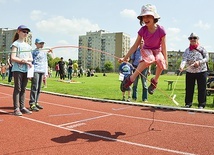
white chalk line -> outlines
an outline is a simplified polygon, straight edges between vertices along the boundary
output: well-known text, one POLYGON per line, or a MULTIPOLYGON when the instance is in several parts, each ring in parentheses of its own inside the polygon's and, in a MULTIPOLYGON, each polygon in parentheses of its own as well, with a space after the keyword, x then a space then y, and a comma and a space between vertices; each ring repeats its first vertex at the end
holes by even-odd
POLYGON ((161 120, 153 118, 149 118, 139 117, 126 115, 111 113, 94 110, 92 110, 81 108, 75 107, 64 105, 59 104, 55 103, 45 102, 43 100, 42 104, 43 103, 56 106, 67 108, 75 109, 91 112, 100 113, 106 115, 112 114, 110 115, 115 116, 117 116, 129 118, 143 120, 152 121, 164 123, 179 125, 191 126, 196 127, 210 128, 214 128, 214 126, 207 125, 195 124, 188 123, 178 122, 173 121, 161 120))
POLYGON ((57 126, 65 126, 78 123, 85 122, 97 119, 110 116, 113 114, 107 114, 109 115, 105 115, 94 117, 89 118, 77 121, 63 124, 57 126))
MULTIPOLYGON (((128 141, 117 139, 113 138, 100 135, 95 134, 82 131, 69 128, 56 125, 42 121, 30 118, 23 116, 18 116, 21 118, 31 121, 50 126, 62 129, 74 132, 78 132, 78 133, 87 135, 100 138, 104 139, 118 142, 140 147, 152 149, 162 151, 174 153, 185 155, 196 155, 192 153, 185 152, 174 150, 158 147, 153 146, 149 145, 142 144, 128 141)), ((0 110, 1 112, 8 113, 8 112, 0 110)))
POLYGON ((80 113, 71 113, 69 114, 61 114, 49 115, 49 117, 57 117, 68 116, 72 116, 82 114, 80 113))
MULTIPOLYGON (((150 121, 154 121, 159 122, 171 124, 183 125, 188 126, 198 127, 209 128, 214 128, 214 126, 207 125, 195 124, 187 123, 177 122, 171 121, 161 120, 153 118, 136 117, 134 116, 124 115, 111 113, 98 111, 96 110, 92 110, 81 108, 71 106, 63 105, 55 103, 52 103, 44 101, 39 101, 42 103, 43 103, 56 106, 68 108, 81 110, 85 111, 98 113, 107 115, 110 114, 116 116, 124 117, 128 118, 137 119, 150 121)), ((2 94, 12 96, 11 94, 8 94, 0 92, 0 94, 2 94)))
MULTIPOLYGON (((132 116, 116 114, 104 112, 99 111, 95 110, 90 110, 82 108, 75 107, 62 105, 43 101, 43 103, 45 103, 51 105, 59 106, 69 108, 82 110, 86 111, 95 112, 99 113, 112 115, 124 117, 131 118, 147 120, 149 121, 154 120, 160 122, 168 123, 173 124, 177 124, 190 126, 201 127, 214 128, 214 126, 201 125, 195 124, 184 123, 169 121, 161 120, 146 118, 132 116)), ((165 150, 168 152, 171 152, 181 154, 193 154, 189 153, 178 151, 173 150, 169 151, 166 150, 171 150, 169 149, 161 148, 147 145, 141 144, 136 143, 128 142, 128 144, 137 145, 137 146, 146 147, 155 149, 160 150, 165 150)), ((114 139, 109 137, 104 137, 99 135, 95 135, 90 133, 85 133, 81 131, 75 130, 72 129, 72 130, 77 132, 82 133, 89 135, 106 139, 111 140, 117 141, 120 142, 127 143, 126 141, 114 139)), ((66 129, 72 131, 68 128, 62 127, 55 125, 44 122, 43 123, 44 124, 45 124, 58 127, 61 128, 66 129)), ((0 93, 6 95, 13 96, 11 95, 3 93, 0 93)), ((31 119, 23 116, 22 116, 20 116, 25 118, 27 119, 31 119)), ((39 120, 35 120, 35 122, 39 122, 41 123, 39 120)))
POLYGON ((112 110, 117 111, 123 110, 126 109, 133 108, 130 106, 125 106, 127 107, 119 108, 112 108, 112 110))

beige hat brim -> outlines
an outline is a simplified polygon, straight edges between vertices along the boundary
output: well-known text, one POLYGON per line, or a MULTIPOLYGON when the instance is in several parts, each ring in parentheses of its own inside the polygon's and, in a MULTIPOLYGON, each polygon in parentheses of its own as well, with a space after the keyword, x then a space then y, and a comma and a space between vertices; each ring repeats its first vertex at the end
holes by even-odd
POLYGON ((156 13, 149 11, 146 12, 141 14, 137 17, 139 20, 140 20, 142 16, 151 15, 156 19, 160 19, 160 16, 156 13))

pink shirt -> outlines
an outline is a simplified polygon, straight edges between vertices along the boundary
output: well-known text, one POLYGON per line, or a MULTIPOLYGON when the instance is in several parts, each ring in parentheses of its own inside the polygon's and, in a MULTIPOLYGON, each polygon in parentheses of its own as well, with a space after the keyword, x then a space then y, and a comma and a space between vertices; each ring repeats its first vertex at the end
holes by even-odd
POLYGON ((161 38, 165 36, 166 34, 166 33, 163 27, 158 25, 157 24, 157 28, 155 32, 154 33, 150 33, 148 30, 147 26, 145 26, 141 27, 141 28, 138 32, 139 35, 143 38, 144 42, 143 48, 145 49, 149 49, 153 50, 157 49, 161 49, 161 38))

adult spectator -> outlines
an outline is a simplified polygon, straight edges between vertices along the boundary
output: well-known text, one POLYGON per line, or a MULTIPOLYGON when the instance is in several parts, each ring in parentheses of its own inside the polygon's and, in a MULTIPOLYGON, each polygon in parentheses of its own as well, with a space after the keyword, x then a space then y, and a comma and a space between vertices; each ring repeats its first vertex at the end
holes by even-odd
POLYGON ((72 79, 72 75, 73 63, 71 59, 69 59, 68 62, 68 80, 71 80, 72 79))
POLYGON ((194 92, 195 85, 197 84, 198 94, 198 107, 199 109, 203 109, 206 105, 206 89, 207 71, 207 67, 206 63, 208 62, 209 58, 208 52, 205 49, 205 48, 200 45, 199 44, 199 37, 195 34, 193 33, 192 32, 188 38, 190 42, 190 44, 183 54, 182 61, 180 65, 180 73, 184 70, 185 65, 186 67, 186 76, 185 83, 186 81, 185 98, 185 107, 189 109, 192 105, 194 92))
POLYGON ((58 61, 59 66, 59 70, 60 80, 64 80, 65 78, 65 61, 64 63, 63 58, 62 56, 59 62, 58 61))

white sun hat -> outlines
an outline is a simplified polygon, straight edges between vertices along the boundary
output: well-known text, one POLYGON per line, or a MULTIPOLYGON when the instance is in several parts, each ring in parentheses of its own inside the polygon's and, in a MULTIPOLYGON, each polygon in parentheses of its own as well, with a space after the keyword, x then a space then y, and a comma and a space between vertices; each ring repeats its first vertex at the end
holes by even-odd
POLYGON ((157 8, 153 5, 149 4, 142 6, 140 15, 138 17, 136 17, 140 20, 142 16, 148 15, 152 15, 155 19, 159 19, 160 17, 157 12, 156 9, 157 8))

